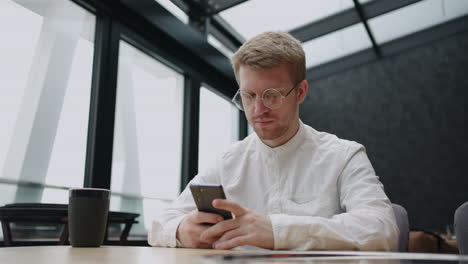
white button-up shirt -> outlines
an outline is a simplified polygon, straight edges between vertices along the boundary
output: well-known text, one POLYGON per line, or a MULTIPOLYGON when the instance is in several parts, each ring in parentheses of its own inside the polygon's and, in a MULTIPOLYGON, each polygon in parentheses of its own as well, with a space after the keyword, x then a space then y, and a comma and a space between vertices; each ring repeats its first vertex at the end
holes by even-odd
MULTIPOLYGON (((299 131, 288 142, 278 147, 272 148, 266 145, 253 133, 242 141, 234 143, 227 151, 223 153, 212 167, 196 176, 191 183, 222 184, 227 198, 247 208, 269 216, 272 223, 275 249, 286 249, 309 250, 316 249, 339 250, 396 250, 399 233, 390 201, 385 194, 381 183, 376 175, 363 146, 355 142, 340 139, 333 135, 318 131, 300 122, 299 131)), ((190 191, 187 187, 182 193, 152 224, 148 239, 149 244, 157 246, 177 247, 176 231, 180 222, 185 215, 196 208, 190 191)))

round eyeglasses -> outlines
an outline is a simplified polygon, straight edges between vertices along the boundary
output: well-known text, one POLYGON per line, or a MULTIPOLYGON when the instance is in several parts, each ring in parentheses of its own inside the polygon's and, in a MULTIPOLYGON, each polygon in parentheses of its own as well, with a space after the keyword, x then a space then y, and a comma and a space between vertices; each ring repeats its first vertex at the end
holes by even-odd
MULTIPOLYGON (((284 100, 291 92, 300 82, 292 87, 286 94, 287 95, 282 95, 279 91, 273 88, 267 89, 263 92, 261 98, 258 98, 263 101, 264 106, 272 110, 278 109, 282 105, 284 100)), ((244 111, 251 108, 255 103, 255 99, 256 101, 255 95, 252 95, 249 93, 240 89, 239 89, 232 99, 231 101, 241 110, 244 111)))

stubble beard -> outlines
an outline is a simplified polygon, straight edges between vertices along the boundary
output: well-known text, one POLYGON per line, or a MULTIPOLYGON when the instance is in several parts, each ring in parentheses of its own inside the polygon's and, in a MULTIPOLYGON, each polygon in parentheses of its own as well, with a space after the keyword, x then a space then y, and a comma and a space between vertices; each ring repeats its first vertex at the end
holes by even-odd
POLYGON ((262 140, 274 140, 279 138, 285 134, 287 133, 288 127, 275 124, 272 124, 276 127, 263 129, 260 127, 253 126, 254 130, 258 137, 262 140))

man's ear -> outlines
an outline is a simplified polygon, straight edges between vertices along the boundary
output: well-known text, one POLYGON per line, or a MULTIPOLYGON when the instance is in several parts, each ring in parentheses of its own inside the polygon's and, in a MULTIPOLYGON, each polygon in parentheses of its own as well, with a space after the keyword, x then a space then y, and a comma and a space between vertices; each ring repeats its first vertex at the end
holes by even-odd
POLYGON ((308 81, 306 80, 304 80, 300 82, 297 88, 297 100, 298 104, 301 104, 305 99, 305 97, 308 91, 308 81))

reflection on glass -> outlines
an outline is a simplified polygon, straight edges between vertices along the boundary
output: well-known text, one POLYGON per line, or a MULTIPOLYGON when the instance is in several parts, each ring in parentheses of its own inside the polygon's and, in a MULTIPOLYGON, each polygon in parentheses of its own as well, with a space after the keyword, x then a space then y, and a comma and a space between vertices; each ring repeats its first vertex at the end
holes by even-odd
MULTIPOLYGON (((2 126, 0 132, 0 178, 18 181, 72 187, 82 186, 83 182, 87 136, 91 81, 95 19, 94 15, 68 0, 44 1, 38 4, 33 1, 17 1, 5 0, 0 2, 0 30, 2 37, 0 44, 0 119, 2 126)), ((29 191, 19 186, 11 202, 30 202, 53 201, 65 203, 64 197, 55 192, 44 191, 40 188, 29 191)), ((0 192, 0 204, 4 199, 11 201, 11 197, 5 197, 0 192)))
POLYGON ((200 93, 200 110, 199 155, 199 165, 198 169, 200 173, 209 167, 213 161, 214 162, 218 155, 224 151, 226 151, 231 143, 238 140, 239 120, 239 111, 230 101, 219 96, 206 88, 202 87, 200 93))

